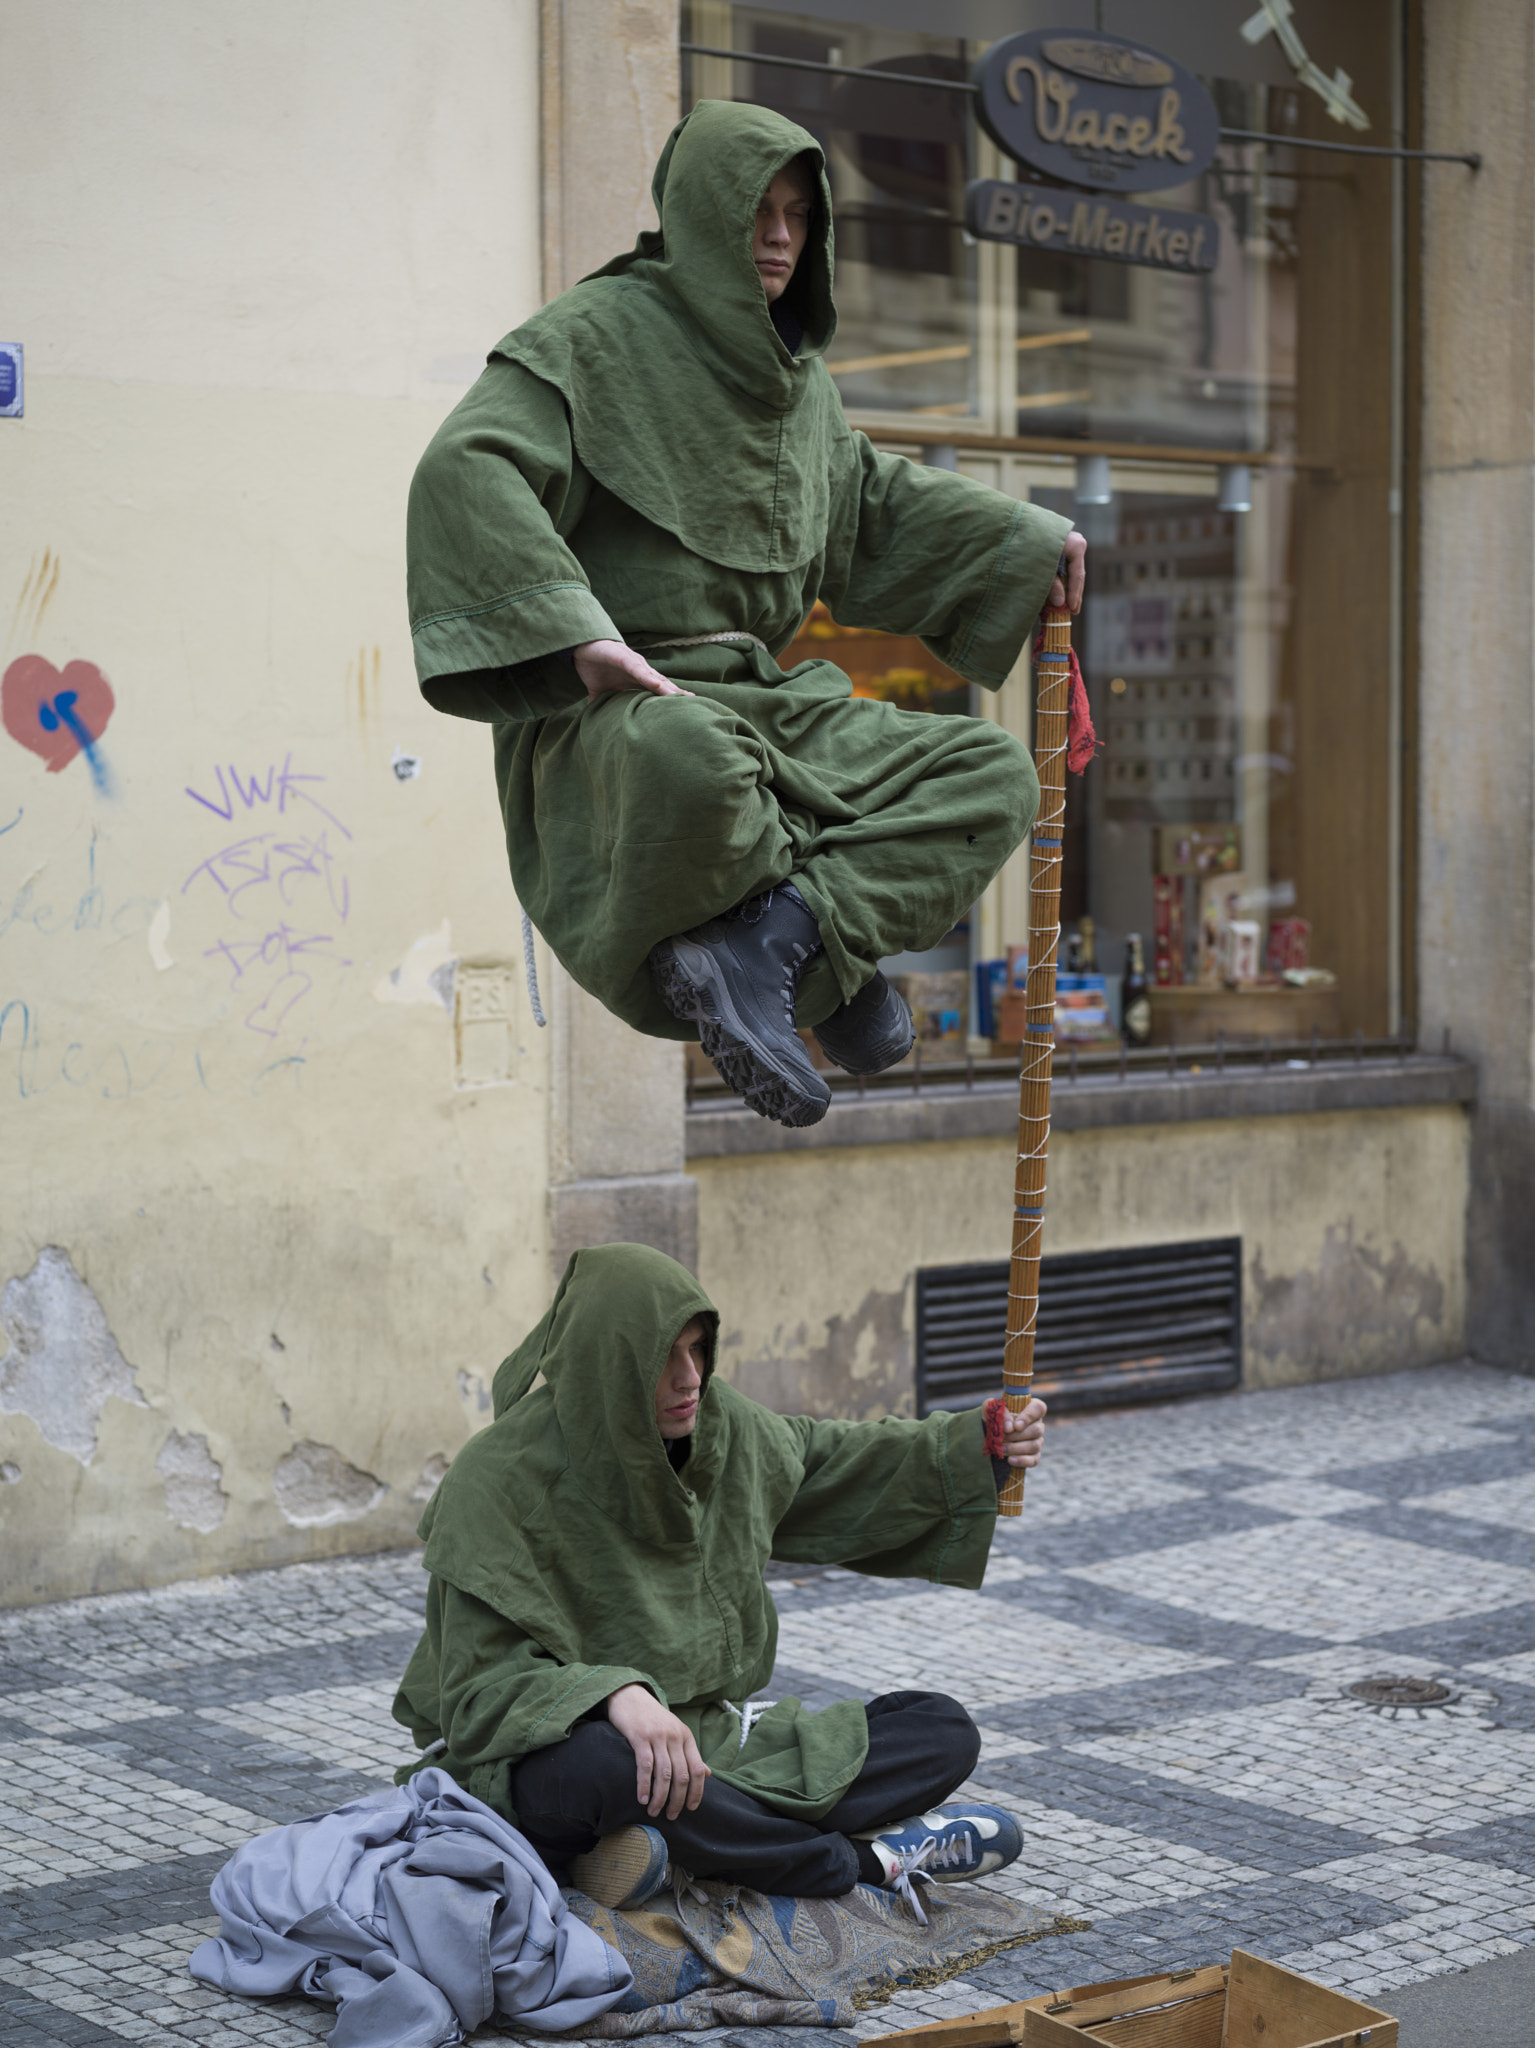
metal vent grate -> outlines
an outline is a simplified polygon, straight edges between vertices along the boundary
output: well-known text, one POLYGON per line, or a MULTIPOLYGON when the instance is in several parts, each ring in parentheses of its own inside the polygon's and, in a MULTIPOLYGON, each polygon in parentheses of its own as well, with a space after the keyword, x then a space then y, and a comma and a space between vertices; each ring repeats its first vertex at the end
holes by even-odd
MULTIPOLYGON (((1239 1384, 1241 1348, 1241 1239, 1233 1238, 1102 1252, 1060 1255, 1042 1260, 1033 1387, 1056 1411, 1213 1390, 1239 1384)), ((1010 1266, 996 1262, 919 1270, 917 1274, 917 1409, 921 1416, 938 1409, 972 1407, 1000 1390, 1010 1266)))

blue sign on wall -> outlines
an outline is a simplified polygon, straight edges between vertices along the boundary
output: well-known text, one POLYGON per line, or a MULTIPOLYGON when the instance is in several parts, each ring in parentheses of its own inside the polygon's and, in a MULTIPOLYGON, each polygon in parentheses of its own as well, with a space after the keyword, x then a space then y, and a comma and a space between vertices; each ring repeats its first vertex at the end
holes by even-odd
POLYGON ((18 343, 12 344, 0 343, 0 418, 22 417, 24 408, 23 346, 18 343))
POLYGON ((1166 191, 1183 185, 1210 164, 1219 140, 1219 117, 1210 94, 1192 73, 1165 56, 1118 36, 1049 29, 1016 34, 990 46, 975 72, 977 117, 999 149, 1047 177, 1108 192, 1166 191))

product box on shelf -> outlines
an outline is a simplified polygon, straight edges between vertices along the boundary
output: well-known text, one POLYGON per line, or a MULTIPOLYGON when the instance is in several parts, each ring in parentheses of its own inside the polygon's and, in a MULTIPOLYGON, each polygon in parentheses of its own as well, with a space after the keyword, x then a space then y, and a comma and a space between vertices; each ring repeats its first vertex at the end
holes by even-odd
POLYGON ((965 1057, 969 1015, 969 972, 964 969, 938 972, 915 972, 891 977, 893 984, 908 1002, 923 1057, 965 1057))
POLYGON ((1054 1037, 1057 1044, 1117 1043, 1118 1035, 1113 1023, 1106 977, 1098 974, 1062 974, 1057 975, 1054 1018, 1054 1037))
POLYGON ((1180 986, 1186 979, 1186 942, 1183 880, 1181 876, 1155 875, 1153 879, 1153 982, 1159 986, 1180 986))

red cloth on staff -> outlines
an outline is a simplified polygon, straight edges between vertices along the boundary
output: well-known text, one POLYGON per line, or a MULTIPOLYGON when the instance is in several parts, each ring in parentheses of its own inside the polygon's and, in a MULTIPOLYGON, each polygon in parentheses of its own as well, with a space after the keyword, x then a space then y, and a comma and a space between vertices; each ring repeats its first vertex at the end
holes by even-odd
POLYGON ((1005 1456, 1004 1420, 1006 1409, 1005 1397, 993 1397, 984 1404, 985 1433, 984 1446, 986 1455, 992 1458, 999 1458, 1005 1456))
MULTIPOLYGON (((1067 767, 1074 773, 1081 775, 1100 747, 1093 725, 1084 681, 1075 649, 1069 649, 1067 767)), ((1044 621, 1042 616, 1035 640, 1034 651, 1036 658, 1043 649, 1044 621)))

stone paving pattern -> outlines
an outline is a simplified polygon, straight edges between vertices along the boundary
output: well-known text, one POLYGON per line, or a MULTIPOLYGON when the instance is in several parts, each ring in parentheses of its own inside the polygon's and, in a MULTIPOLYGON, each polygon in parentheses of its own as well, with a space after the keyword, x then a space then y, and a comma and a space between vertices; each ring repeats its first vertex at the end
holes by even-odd
MULTIPOLYGON (((1239 1944, 1390 2009, 1390 1989, 1535 1944, 1535 1380, 1467 1366, 1081 1418, 1053 1426, 1021 1520, 1001 1523, 983 1592, 773 1568, 783 1625, 774 1691, 815 1701, 915 1684, 953 1692, 973 1710, 985 1738, 974 1789, 1017 1813, 1027 1834, 1023 1860, 990 1883, 1032 1905, 1091 1921, 1091 1930, 1018 1948, 935 1990, 905 1992, 859 2016, 857 2037, 1075 1983, 1220 1960, 1239 1944), (1437 1677, 1451 1693, 1436 1709, 1374 1710, 1346 1687, 1381 1673, 1437 1677)), ((411 1751, 387 1708, 419 1626, 424 1580, 414 1553, 278 1570, 0 1615, 0 2039, 10 2048, 155 2042, 307 2044, 329 2031, 331 2011, 299 1999, 247 2005, 192 1983, 185 1958, 212 1926, 206 1886, 231 1848, 251 1833, 372 1790, 411 1751)), ((695 2040, 758 2048, 776 2033, 825 2042, 816 2030, 721 2031, 695 2040)))

